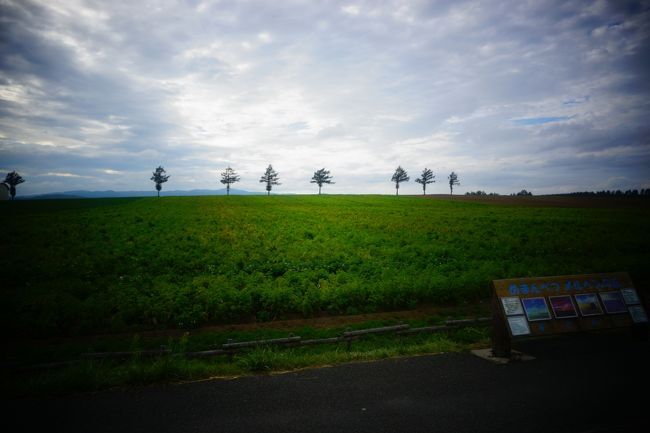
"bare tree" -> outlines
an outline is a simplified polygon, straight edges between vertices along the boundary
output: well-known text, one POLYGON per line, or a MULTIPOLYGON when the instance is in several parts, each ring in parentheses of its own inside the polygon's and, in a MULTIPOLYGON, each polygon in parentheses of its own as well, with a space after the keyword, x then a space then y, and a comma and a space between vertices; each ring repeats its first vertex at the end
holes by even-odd
POLYGON ((425 168, 422 173, 420 178, 416 178, 418 179, 414 180, 418 183, 422 184, 423 190, 423 195, 426 195, 426 185, 431 183, 435 183, 435 179, 434 181, 435 176, 431 170, 427 168, 425 168))
POLYGON ((323 168, 316 171, 309 183, 316 183, 319 187, 319 196, 321 193, 321 189, 324 184, 335 184, 331 181, 332 177, 329 171, 323 168))
POLYGON ((16 191, 16 187, 17 185, 25 182, 25 179, 21 176, 14 170, 6 175, 4 182, 9 185, 10 189, 10 194, 13 200, 15 199, 16 191))
POLYGON ((398 194, 399 188, 399 184, 402 182, 406 182, 410 180, 410 179, 406 171, 400 166, 398 166, 398 167, 393 175, 391 179, 391 181, 395 182, 396 191, 396 195, 400 195, 398 194))
POLYGON ((166 175, 166 171, 161 165, 153 172, 153 176, 149 179, 155 183, 155 188, 157 191, 159 198, 160 196, 160 192, 162 188, 162 184, 168 181, 170 175, 166 175))
POLYGON ((227 195, 229 195, 230 185, 236 182, 240 181, 240 178, 234 170, 229 166, 221 173, 221 178, 220 182, 226 185, 227 193, 227 195))
POLYGON ((458 178, 458 175, 454 172, 452 171, 448 177, 448 180, 450 188, 450 194, 454 195, 453 194, 453 186, 456 185, 460 185, 458 178))
POLYGON ((266 183, 267 196, 268 194, 269 196, 273 185, 280 185, 279 181, 278 173, 273 169, 272 165, 269 165, 264 173, 260 179, 259 183, 266 183))

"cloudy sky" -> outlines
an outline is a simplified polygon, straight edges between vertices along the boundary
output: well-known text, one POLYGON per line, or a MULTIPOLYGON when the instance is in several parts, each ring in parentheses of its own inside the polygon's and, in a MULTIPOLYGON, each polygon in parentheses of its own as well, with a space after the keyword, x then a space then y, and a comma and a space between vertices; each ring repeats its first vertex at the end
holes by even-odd
POLYGON ((221 188, 219 173, 230 164, 242 177, 236 188, 264 191, 259 178, 269 163, 281 174, 277 192, 311 193, 317 190, 309 181, 315 169, 329 168, 337 184, 323 188, 328 193, 395 193, 390 178, 398 164, 406 169, 412 179, 399 192, 418 194, 422 187, 413 181, 425 167, 432 169, 438 182, 429 186, 427 192, 447 193, 447 176, 453 169, 460 177, 459 193, 478 189, 508 194, 525 188, 536 194, 589 190, 650 187, 650 1, 427 1, 421 0, 363 1, 291 0, 206 1, 0 0, 0 174, 16 169, 28 181, 18 187, 20 195, 77 189, 154 190, 149 177, 157 165, 163 165, 172 176, 163 189, 221 188))

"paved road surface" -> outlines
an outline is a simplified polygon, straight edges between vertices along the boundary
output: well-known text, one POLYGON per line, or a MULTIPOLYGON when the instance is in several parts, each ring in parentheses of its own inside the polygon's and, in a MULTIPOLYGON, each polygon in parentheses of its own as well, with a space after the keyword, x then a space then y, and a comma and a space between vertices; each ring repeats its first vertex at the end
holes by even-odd
POLYGON ((650 431, 649 393, 650 343, 605 336, 582 336, 578 338, 530 342, 517 348, 536 357, 533 361, 496 365, 466 353, 416 357, 309 370, 286 374, 153 387, 70 396, 54 399, 23 399, 3 402, 3 424, 18 422, 21 428, 13 431, 122 432, 506 432, 607 432, 650 431))

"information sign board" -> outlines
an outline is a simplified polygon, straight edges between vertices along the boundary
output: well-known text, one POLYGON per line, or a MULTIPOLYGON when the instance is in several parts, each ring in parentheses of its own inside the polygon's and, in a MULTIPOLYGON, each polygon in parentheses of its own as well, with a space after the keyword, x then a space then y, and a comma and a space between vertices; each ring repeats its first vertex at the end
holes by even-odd
POLYGON ((493 350, 497 356, 510 355, 510 339, 515 338, 526 338, 572 332, 632 326, 648 322, 648 317, 640 297, 627 273, 606 273, 602 274, 575 275, 494 280, 493 313, 493 350))

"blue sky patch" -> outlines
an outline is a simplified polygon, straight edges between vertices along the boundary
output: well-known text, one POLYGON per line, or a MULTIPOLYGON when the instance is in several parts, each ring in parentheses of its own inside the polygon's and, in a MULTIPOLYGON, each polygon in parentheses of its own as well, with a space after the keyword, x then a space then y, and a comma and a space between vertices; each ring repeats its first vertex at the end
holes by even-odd
POLYGON ((570 119, 570 116, 562 116, 558 117, 537 117, 531 118, 513 119, 512 122, 519 125, 529 126, 530 125, 538 125, 562 121, 570 119))

